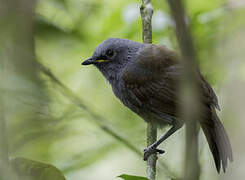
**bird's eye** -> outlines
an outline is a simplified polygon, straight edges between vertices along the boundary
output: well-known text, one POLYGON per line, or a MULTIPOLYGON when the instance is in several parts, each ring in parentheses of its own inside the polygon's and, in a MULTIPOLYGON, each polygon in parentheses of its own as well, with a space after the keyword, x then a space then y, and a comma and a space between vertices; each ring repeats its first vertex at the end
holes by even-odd
POLYGON ((109 49, 106 51, 106 55, 110 57, 112 57, 114 54, 113 50, 109 49))

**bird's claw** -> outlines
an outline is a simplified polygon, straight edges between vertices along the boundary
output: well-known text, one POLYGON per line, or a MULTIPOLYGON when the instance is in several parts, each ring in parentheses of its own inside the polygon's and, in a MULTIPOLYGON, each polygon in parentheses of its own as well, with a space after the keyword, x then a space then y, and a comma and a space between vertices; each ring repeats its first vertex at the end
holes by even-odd
POLYGON ((144 149, 144 161, 148 161, 146 160, 148 159, 150 155, 160 153, 158 154, 162 154, 166 152, 165 151, 160 149, 158 149, 152 146, 150 146, 144 149))

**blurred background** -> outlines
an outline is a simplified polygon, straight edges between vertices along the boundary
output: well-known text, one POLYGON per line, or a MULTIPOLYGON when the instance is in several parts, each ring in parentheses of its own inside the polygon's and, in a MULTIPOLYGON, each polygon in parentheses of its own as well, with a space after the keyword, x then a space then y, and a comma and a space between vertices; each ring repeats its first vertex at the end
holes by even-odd
MULTIPOLYGON (((11 1, 6 6, 6 1, 0 0, 0 64, 1 68, 0 85, 1 150, 11 158, 22 157, 54 165, 61 170, 68 180, 117 180, 119 175, 126 174, 145 176, 146 165, 140 156, 109 133, 111 129, 141 151, 146 147, 146 124, 138 117, 119 102, 114 96, 109 85, 96 68, 90 66, 85 68, 80 65, 83 60, 91 56, 96 46, 104 40, 110 37, 126 38, 141 42, 142 37, 141 22, 139 9, 141 0, 40 0, 35 3, 24 0, 19 2, 11 1)), ((205 77, 212 85, 217 93, 222 110, 219 114, 230 138, 233 149, 234 162, 230 164, 226 173, 217 174, 213 160, 202 131, 200 135, 200 151, 201 179, 223 180, 238 179, 245 177, 245 130, 245 108, 245 4, 244 0, 186 0, 186 6, 189 17, 188 19, 194 38, 195 46, 199 56, 201 70, 205 77)), ((167 152, 160 158, 158 169, 158 179, 168 179, 181 176, 184 164, 184 142, 185 128, 184 127, 160 146, 167 152)), ((178 50, 173 21, 170 16, 168 7, 166 2, 153 0, 154 11, 153 24, 153 43, 165 45, 172 49, 178 50)), ((165 132, 168 127, 159 131, 159 136, 165 132)))

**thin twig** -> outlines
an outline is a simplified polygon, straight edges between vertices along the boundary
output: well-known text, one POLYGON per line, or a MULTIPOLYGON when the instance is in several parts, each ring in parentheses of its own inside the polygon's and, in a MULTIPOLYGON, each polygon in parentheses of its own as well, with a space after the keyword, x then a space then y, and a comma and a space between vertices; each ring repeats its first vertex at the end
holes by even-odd
POLYGON ((182 90, 180 94, 180 98, 181 98, 184 105, 180 107, 182 118, 186 124, 186 148, 185 163, 186 161, 185 168, 185 180, 198 180, 200 175, 200 170, 198 158, 198 144, 197 123, 197 119, 200 119, 200 96, 199 92, 197 70, 196 72, 197 66, 197 59, 194 48, 191 34, 189 28, 186 23, 186 17, 183 5, 181 0, 168 0, 169 5, 174 19, 176 24, 176 33, 181 51, 182 57, 183 59, 182 64, 184 68, 183 73, 184 78, 184 82, 180 86, 182 90))
MULTIPOLYGON (((156 168, 157 158, 157 154, 152 154, 152 156, 151 154, 147 160, 147 177, 151 180, 155 180, 156 178, 156 168)), ((147 123, 147 146, 148 146, 154 143, 157 139, 157 127, 155 126, 151 123, 147 123)))
POLYGON ((152 21, 153 11, 153 7, 151 1, 152 0, 142 0, 142 4, 140 8, 141 16, 142 18, 143 40, 144 43, 152 43, 152 21))
MULTIPOLYGON (((142 20, 143 38, 143 42, 146 43, 152 43, 152 25, 153 7, 151 1, 152 0, 142 0, 142 4, 140 9, 142 20)), ((151 180, 155 180, 156 178, 156 170, 157 156, 156 154, 152 154, 147 160, 147 177, 151 180)), ((147 125, 147 146, 148 146, 154 143, 157 139, 157 127, 153 125, 153 124, 149 122, 147 125)))

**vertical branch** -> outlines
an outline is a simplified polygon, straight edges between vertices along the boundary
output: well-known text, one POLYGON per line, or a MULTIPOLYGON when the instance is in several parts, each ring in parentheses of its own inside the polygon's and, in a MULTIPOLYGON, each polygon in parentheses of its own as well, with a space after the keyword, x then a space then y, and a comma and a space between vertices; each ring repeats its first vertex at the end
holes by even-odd
MULTIPOLYGON (((151 180, 155 180, 156 176, 156 170, 157 156, 156 154, 152 154, 152 156, 151 154, 147 160, 147 177, 151 180)), ((147 146, 148 146, 154 143, 157 139, 157 127, 155 126, 151 123, 147 123, 147 146)))
POLYGON ((141 15, 142 19, 143 37, 143 42, 146 43, 152 43, 152 24, 151 20, 152 22, 153 11, 153 7, 151 1, 152 0, 142 0, 142 4, 140 8, 141 15))
POLYGON ((184 68, 183 71, 184 81, 180 85, 181 88, 180 97, 183 103, 183 107, 180 107, 181 115, 186 124, 186 143, 185 166, 185 180, 198 180, 200 175, 200 170, 198 158, 198 145, 197 120, 200 119, 200 94, 197 92, 200 92, 198 85, 198 81, 197 60, 195 52, 189 27, 187 26, 185 17, 186 17, 183 5, 181 0, 168 0, 169 5, 174 19, 176 24, 176 33, 181 51, 183 61, 182 64, 184 68))
MULTIPOLYGON (((152 0, 142 0, 142 4, 140 10, 142 19, 143 37, 143 42, 146 43, 152 43, 152 22, 151 24, 153 13, 153 7, 151 1, 152 0)), ((148 158, 147 163, 147 177, 151 180, 155 180, 156 174, 156 169, 157 155, 155 154, 153 154, 148 158)), ((152 124, 153 123, 148 123, 147 126, 147 146, 148 146, 154 143, 157 139, 157 127, 152 124)))

